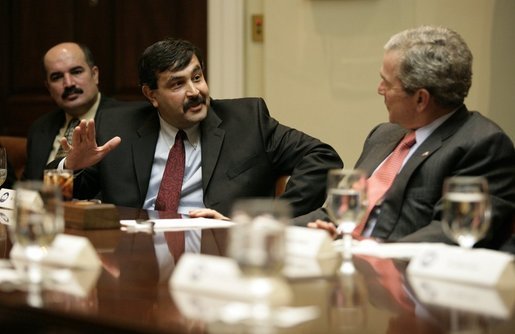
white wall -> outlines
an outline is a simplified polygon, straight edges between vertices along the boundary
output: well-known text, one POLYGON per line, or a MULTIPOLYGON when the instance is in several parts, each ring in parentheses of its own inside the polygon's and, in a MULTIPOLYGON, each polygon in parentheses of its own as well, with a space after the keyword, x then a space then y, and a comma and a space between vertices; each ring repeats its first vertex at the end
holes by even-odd
POLYGON ((247 0, 245 4, 245 96, 264 96, 273 115, 282 122, 318 137, 334 146, 349 167, 354 164, 361 150, 363 141, 371 128, 379 122, 387 121, 387 113, 382 100, 376 91, 379 80, 378 74, 383 51, 382 47, 389 37, 398 31, 423 24, 444 25, 456 30, 465 38, 474 55, 474 75, 472 88, 466 101, 468 108, 480 111, 500 124, 513 139, 515 135, 515 113, 510 110, 515 104, 515 64, 513 56, 515 52, 515 1, 509 0, 275 0, 247 0), (265 40, 262 45, 250 40, 250 14, 264 13, 265 40))
POLYGON ((511 137, 515 140, 515 112, 510 111, 515 105, 515 2, 510 0, 251 0, 210 0, 210 67, 216 66, 224 69, 209 74, 211 91, 215 97, 262 96, 266 100, 272 115, 285 124, 298 128, 331 144, 339 153, 348 167, 353 166, 361 151, 363 140, 376 123, 387 121, 387 113, 381 97, 376 92, 384 44, 390 36, 404 29, 424 24, 443 25, 458 31, 466 40, 474 55, 473 84, 466 102, 469 109, 479 110, 502 126, 511 137), (264 44, 251 41, 251 14, 264 14, 264 44), (234 84, 241 76, 243 83, 234 84))

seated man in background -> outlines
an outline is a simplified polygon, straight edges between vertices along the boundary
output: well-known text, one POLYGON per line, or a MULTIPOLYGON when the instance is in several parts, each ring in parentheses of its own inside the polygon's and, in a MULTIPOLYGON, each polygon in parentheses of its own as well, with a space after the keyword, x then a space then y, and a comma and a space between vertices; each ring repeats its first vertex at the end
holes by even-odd
MULTIPOLYGON (((193 209, 208 207, 228 216, 235 199, 250 197, 275 197, 275 180, 282 175, 291 175, 285 191, 281 196, 291 204, 294 216, 308 213, 323 204, 327 171, 332 168, 342 168, 342 161, 333 148, 310 136, 281 124, 271 117, 264 101, 258 98, 219 100, 211 99, 204 75, 204 62, 199 50, 186 40, 166 39, 152 45, 145 50, 139 62, 139 76, 143 94, 151 102, 151 106, 104 112, 97 120, 96 134, 93 121, 82 121, 73 134, 72 146, 64 145, 70 151, 61 166, 76 170, 84 169, 76 177, 74 185, 75 198, 89 198, 101 190, 105 202, 125 206, 185 213, 193 209), (97 147, 97 142, 106 144, 97 147)), ((50 165, 57 166, 57 160, 50 165)))
POLYGON ((28 134, 27 149, 27 159, 23 179, 42 179, 45 166, 57 156, 63 157, 66 153, 61 149, 60 142, 61 138, 68 136, 81 119, 93 119, 99 116, 104 108, 115 107, 123 103, 101 95, 98 89, 99 77, 99 68, 95 65, 92 53, 87 46, 74 43, 61 43, 49 49, 43 57, 43 65, 46 75, 44 82, 53 100, 57 105, 59 109, 41 116, 32 124, 28 134))
MULTIPOLYGON (((468 110, 464 103, 470 87, 472 78, 472 54, 465 42, 457 33, 446 28, 425 26, 397 33, 387 42, 380 72, 381 80, 377 92, 383 96, 389 115, 389 123, 381 124, 374 128, 365 141, 362 153, 355 166, 366 171, 370 177, 368 193, 378 190, 375 175, 380 174, 382 165, 391 165, 387 160, 397 154, 395 149, 404 138, 414 137, 407 147, 407 154, 399 163, 400 168, 390 186, 369 209, 370 213, 356 229, 354 235, 386 241, 414 241, 449 242, 441 227, 442 205, 442 188, 445 178, 453 176, 484 176, 488 181, 492 210, 491 225, 487 235, 477 246, 482 247, 499 248, 511 234, 512 217, 515 212, 515 150, 512 142, 499 126, 477 112, 468 110)), ((324 207, 309 214, 296 219, 294 224, 325 228, 336 236, 337 230, 330 220, 324 207)))

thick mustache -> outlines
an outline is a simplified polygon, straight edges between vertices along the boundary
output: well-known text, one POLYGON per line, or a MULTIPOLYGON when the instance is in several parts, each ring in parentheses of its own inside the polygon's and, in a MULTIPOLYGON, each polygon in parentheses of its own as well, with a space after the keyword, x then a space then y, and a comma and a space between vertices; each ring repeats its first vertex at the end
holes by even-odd
POLYGON ((193 107, 197 106, 201 104, 205 104, 205 100, 203 96, 200 95, 195 98, 191 99, 190 99, 184 103, 183 108, 185 111, 193 107))
POLYGON ((83 92, 83 90, 82 89, 75 86, 70 86, 72 87, 66 87, 62 95, 63 100, 64 99, 68 97, 69 95, 74 94, 82 94, 83 92))

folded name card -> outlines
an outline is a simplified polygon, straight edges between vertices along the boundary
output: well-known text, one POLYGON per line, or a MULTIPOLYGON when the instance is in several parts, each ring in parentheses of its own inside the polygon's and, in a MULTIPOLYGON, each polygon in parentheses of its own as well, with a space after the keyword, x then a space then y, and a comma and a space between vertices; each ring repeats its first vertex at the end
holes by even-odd
POLYGON ((5 209, 0 209, 0 223, 5 225, 9 225, 13 222, 14 216, 14 212, 13 210, 5 209))
POLYGON ((291 292, 290 288, 285 281, 280 278, 265 277, 261 278, 243 276, 237 264, 233 259, 209 255, 190 253, 184 253, 173 272, 172 276, 169 283, 171 288, 182 291, 187 291, 209 295, 220 298, 227 298, 235 301, 252 302, 260 301, 272 305, 286 305, 291 299, 291 292))
POLYGON ((286 252, 288 256, 295 256, 308 258, 323 259, 338 257, 339 253, 333 248, 332 240, 329 235, 325 230, 293 226, 288 226, 286 230, 286 252))
MULTIPOLYGON (((96 269, 101 266, 101 263, 97 253, 88 239, 84 237, 62 234, 57 235, 52 244, 48 249, 48 252, 46 256, 43 260, 43 264, 60 267, 71 268, 96 269)), ((26 261, 27 259, 23 247, 16 243, 13 247, 10 254, 11 259, 19 261, 26 261)))
POLYGON ((295 256, 287 256, 285 260, 285 265, 282 272, 287 278, 303 278, 326 277, 334 276, 334 275, 340 267, 342 262, 341 257, 324 258, 320 259, 295 256))
POLYGON ((496 251, 485 249, 467 249, 454 246, 440 244, 438 245, 429 245, 412 258, 407 268, 408 275, 427 277, 444 280, 491 287, 508 288, 515 287, 515 269, 512 255, 496 251))
POLYGON ((515 289, 505 289, 501 290, 496 288, 473 285, 415 276, 408 275, 408 280, 418 299, 424 303, 464 311, 482 314, 498 318, 505 319, 510 317, 515 299, 515 289))
POLYGON ((7 189, 4 188, 0 189, 0 208, 10 209, 14 209, 15 205, 14 201, 16 192, 15 190, 7 189))

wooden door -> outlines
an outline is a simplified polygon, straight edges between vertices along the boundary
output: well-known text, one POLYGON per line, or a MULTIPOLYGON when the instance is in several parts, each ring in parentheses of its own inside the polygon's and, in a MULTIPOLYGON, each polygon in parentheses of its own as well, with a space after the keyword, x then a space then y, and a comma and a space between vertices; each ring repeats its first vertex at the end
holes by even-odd
POLYGON ((26 136, 29 126, 37 117, 56 108, 44 86, 44 75, 41 58, 50 47, 60 42, 71 41, 83 43, 89 46, 100 69, 100 89, 102 94, 125 100, 141 100, 143 97, 138 86, 137 61, 145 48, 156 41, 171 36, 190 40, 202 49, 207 60, 207 0, 9 0, 1 0, 0 8, 0 134, 26 136))

